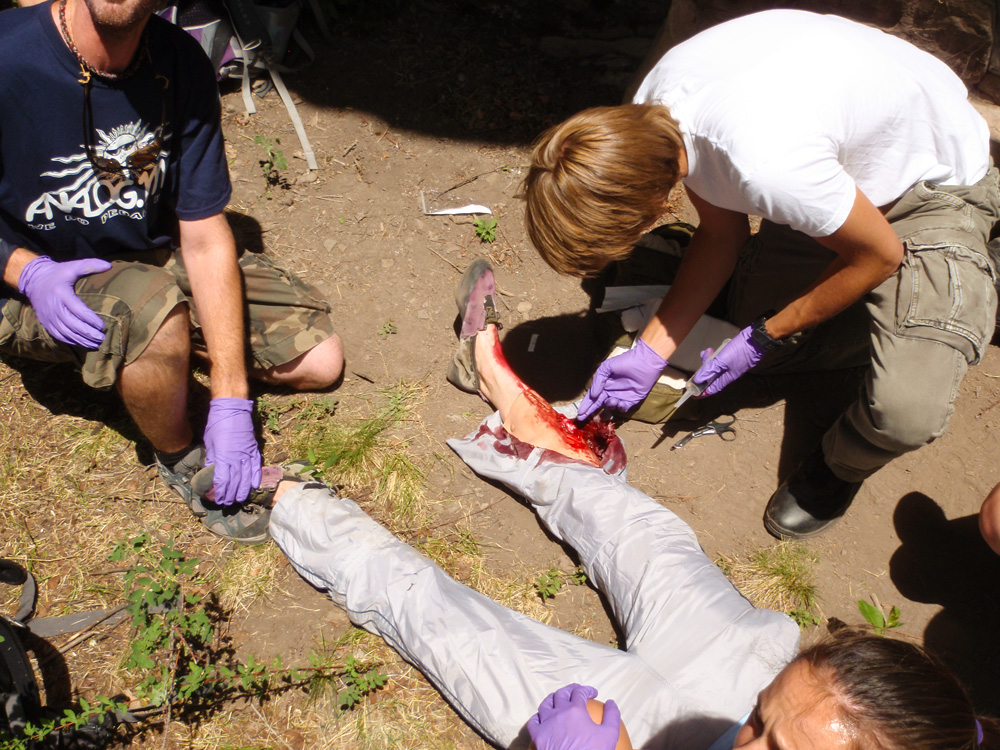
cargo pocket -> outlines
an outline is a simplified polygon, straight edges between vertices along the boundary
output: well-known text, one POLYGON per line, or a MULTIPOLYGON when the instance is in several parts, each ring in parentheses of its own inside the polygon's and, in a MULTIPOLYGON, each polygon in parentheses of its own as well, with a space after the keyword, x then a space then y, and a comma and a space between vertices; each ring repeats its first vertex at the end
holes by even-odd
POLYGON ((896 313, 896 334, 905 337, 925 339, 947 344, 961 352, 970 364, 978 363, 994 329, 997 300, 994 269, 984 255, 958 245, 925 246, 910 245, 905 253, 900 272, 896 313))

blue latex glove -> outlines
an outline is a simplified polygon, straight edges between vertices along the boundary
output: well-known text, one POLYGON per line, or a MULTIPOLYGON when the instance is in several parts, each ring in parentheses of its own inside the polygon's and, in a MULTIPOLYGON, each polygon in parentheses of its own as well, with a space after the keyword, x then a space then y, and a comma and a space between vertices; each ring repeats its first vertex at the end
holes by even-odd
POLYGON ((668 362, 660 356, 640 338, 635 346, 628 351, 605 360, 597 369, 588 392, 581 401, 577 416, 580 421, 586 420, 602 407, 627 411, 646 398, 668 362))
POLYGON ((253 401, 237 398, 216 398, 211 400, 204 438, 206 453, 206 465, 215 464, 213 488, 216 504, 227 505, 245 501, 251 489, 259 486, 261 481, 261 459, 251 417, 253 401))
POLYGON ((617 743, 621 727, 620 711, 614 701, 610 700, 605 703, 602 724, 596 724, 591 718, 587 710, 587 699, 596 698, 598 692, 594 687, 572 684, 561 688, 545 698, 540 705, 538 711, 527 723, 527 730, 537 750, 613 750, 617 743))
POLYGON ((27 297, 44 329, 54 338, 64 343, 89 349, 97 349, 105 339, 104 324, 101 318, 76 295, 74 287, 76 281, 82 276, 104 272, 111 269, 111 263, 97 258, 60 262, 53 261, 49 256, 38 256, 24 266, 18 279, 18 290, 27 297))
MULTIPOLYGON (((766 352, 758 348, 751 338, 751 327, 749 326, 742 330, 723 348, 719 352, 715 358, 705 363, 692 377, 697 384, 710 383, 703 392, 702 397, 716 394, 758 364, 766 352)), ((703 361, 711 356, 712 350, 707 350, 701 353, 703 361)))

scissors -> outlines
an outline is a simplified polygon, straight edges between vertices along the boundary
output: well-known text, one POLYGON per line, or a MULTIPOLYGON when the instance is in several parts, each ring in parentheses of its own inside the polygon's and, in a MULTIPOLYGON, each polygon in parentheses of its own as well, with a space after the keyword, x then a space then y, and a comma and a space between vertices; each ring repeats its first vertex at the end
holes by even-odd
POLYGON ((735 421, 735 415, 721 415, 714 420, 709 422, 704 426, 693 431, 673 445, 669 450, 674 450, 682 448, 689 443, 692 439, 705 435, 716 434, 723 440, 728 442, 734 440, 736 436, 735 430, 732 426, 735 421))

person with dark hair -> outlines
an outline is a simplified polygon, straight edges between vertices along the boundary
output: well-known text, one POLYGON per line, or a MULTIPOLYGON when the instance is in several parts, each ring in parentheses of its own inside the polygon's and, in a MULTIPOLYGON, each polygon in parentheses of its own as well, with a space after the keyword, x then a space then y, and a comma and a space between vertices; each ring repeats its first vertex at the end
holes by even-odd
POLYGON ((730 320, 743 330, 694 376, 706 395, 716 394, 747 372, 799 372, 867 365, 870 371, 859 398, 825 434, 821 443, 771 496, 764 513, 765 528, 779 538, 805 538, 824 531, 847 511, 864 480, 890 461, 943 435, 966 368, 979 362, 997 321, 996 269, 985 244, 1000 215, 1000 174, 990 161, 987 124, 969 103, 961 81, 945 64, 903 40, 843 18, 792 10, 770 10, 738 18, 707 30, 669 50, 641 83, 632 104, 586 110, 545 133, 535 148, 525 186, 527 228, 534 245, 552 268, 571 275, 590 275, 623 258, 667 210, 670 190, 682 180, 700 221, 664 301, 631 350, 602 362, 579 409, 584 420, 603 408, 626 411, 643 401, 682 341, 720 292, 730 320), (751 236, 750 215, 762 217, 760 231, 751 236))
POLYGON ((452 369, 499 409, 466 438, 448 443, 479 476, 497 481, 525 499, 554 538, 574 548, 589 581, 604 594, 625 639, 618 649, 586 640, 512 611, 453 580, 432 562, 369 518, 358 505, 318 482, 267 471, 272 535, 300 574, 345 609, 354 623, 380 636, 421 671, 475 730, 497 747, 526 747, 531 741, 537 750, 627 750, 630 746, 684 750, 751 748, 758 750, 928 750, 992 748, 993 724, 979 722, 956 680, 914 646, 877 637, 839 635, 796 658, 799 628, 784 614, 751 606, 704 553, 687 523, 624 480, 625 455, 610 426, 598 420, 581 429, 549 405, 508 367, 500 347, 493 275, 486 263, 473 265, 458 288, 463 337, 452 369))
POLYGON ((183 30, 156 15, 158 0, 60 0, 0 13, 0 352, 35 360, 72 363, 90 388, 117 391, 133 420, 152 447, 161 478, 184 499, 212 533, 246 544, 267 541, 267 513, 243 502, 261 479, 261 459, 253 425, 249 378, 311 391, 331 387, 343 371, 343 350, 326 301, 317 289, 278 267, 263 254, 239 252, 224 211, 232 194, 221 128, 221 109, 214 68, 197 42, 183 30), (187 415, 191 355, 206 361, 212 394, 203 430, 195 427, 187 415), (215 465, 216 502, 206 504, 191 491, 190 478, 206 463, 215 465))

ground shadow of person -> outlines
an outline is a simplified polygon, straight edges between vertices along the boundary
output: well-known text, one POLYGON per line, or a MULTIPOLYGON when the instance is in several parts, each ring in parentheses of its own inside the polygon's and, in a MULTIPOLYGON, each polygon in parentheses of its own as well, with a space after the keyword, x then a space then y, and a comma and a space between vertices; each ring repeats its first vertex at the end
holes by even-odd
MULTIPOLYGON (((715 396, 691 400, 664 426, 663 435, 669 440, 722 415, 736 413, 745 408, 766 408, 784 400, 783 431, 776 480, 780 481, 787 477, 819 443, 824 433, 857 397, 866 371, 865 366, 835 370, 764 375, 747 374, 715 396)), ((502 334, 504 356, 514 372, 549 402, 573 401, 583 395, 596 368, 607 354, 610 343, 603 331, 599 314, 592 310, 537 319, 508 327, 502 334)))
POLYGON ((502 345, 505 358, 513 371, 527 384, 550 402, 575 400, 582 395, 593 373, 594 368, 606 352, 595 327, 594 313, 588 311, 531 320, 509 327, 502 333, 502 345))
POLYGON ((943 510, 933 499, 921 493, 911 492, 901 498, 894 513, 894 526, 902 544, 891 557, 889 570, 892 582, 904 597, 917 602, 939 604, 943 608, 929 622, 924 632, 925 645, 954 671, 968 688, 979 712, 995 715, 1000 714, 1000 641, 996 624, 1000 618, 1000 601, 995 594, 1000 581, 1000 557, 991 551, 979 533, 977 514, 949 520, 943 510))

